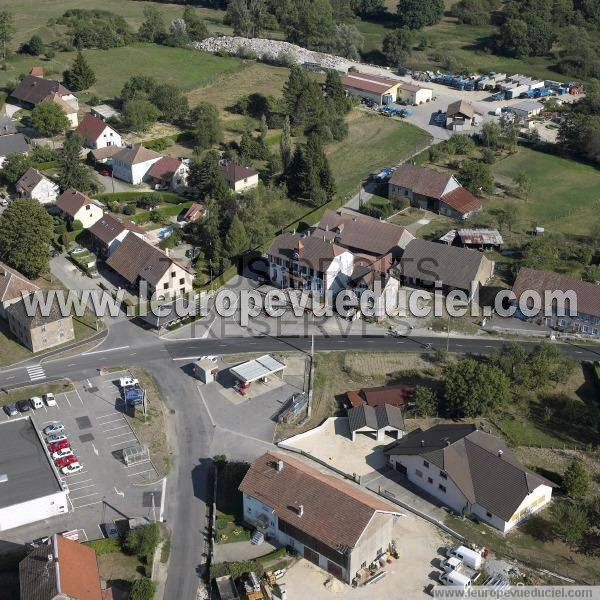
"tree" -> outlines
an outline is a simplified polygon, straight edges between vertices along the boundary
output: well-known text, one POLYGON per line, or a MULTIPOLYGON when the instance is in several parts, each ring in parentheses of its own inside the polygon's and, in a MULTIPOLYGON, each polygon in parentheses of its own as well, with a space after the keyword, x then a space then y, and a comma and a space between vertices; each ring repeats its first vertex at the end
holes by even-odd
POLYGON ((353 60, 357 61, 360 57, 359 53, 362 48, 364 43, 364 39, 362 35, 354 25, 343 23, 339 23, 335 25, 335 34, 331 44, 330 51, 335 54, 353 60))
POLYGON ((5 262, 28 277, 36 277, 47 270, 50 253, 50 245, 53 235, 53 219, 39 202, 33 199, 14 199, 0 216, 0 257, 5 262))
POLYGON ((5 182, 10 185, 15 185, 32 164, 31 160, 25 153, 12 153, 7 155, 0 171, 0 175, 5 182))
POLYGON ((157 121, 160 116, 160 111, 154 104, 147 100, 139 98, 131 100, 125 103, 123 108, 121 117, 123 125, 130 130, 141 132, 146 131, 157 121))
POLYGON ((31 113, 31 124, 42 136, 53 136, 64 132, 70 128, 70 123, 65 113, 59 105, 52 101, 44 101, 34 107, 31 113))
POLYGON ((286 115, 284 120, 279 146, 281 160, 284 173, 287 171, 290 165, 292 157, 292 146, 289 116, 286 115))
POLYGON ((129 593, 129 600, 152 600, 154 597, 156 589, 155 584, 147 576, 134 580, 129 593))
POLYGON ((62 192, 71 187, 85 193, 95 190, 97 185, 91 174, 89 169, 82 163, 80 158, 82 149, 83 139, 79 134, 73 131, 69 131, 66 136, 64 143, 60 151, 60 166, 58 180, 62 192))
POLYGON ((77 91, 85 90, 93 86, 96 81, 96 75, 87 62, 81 50, 78 50, 76 57, 70 69, 65 71, 63 74, 65 84, 70 90, 77 91))
POLYGON ((264 142, 268 133, 268 126, 266 116, 262 114, 260 119, 260 123, 259 128, 261 141, 262 140, 264 144, 264 142))
POLYGON ((38 56, 44 53, 45 47, 43 42, 39 35, 33 35, 28 41, 22 44, 21 48, 21 52, 34 56, 38 56))
POLYGON ((461 23, 472 25, 484 25, 490 22, 490 7, 488 2, 484 0, 460 0, 451 7, 451 13, 461 23))
POLYGON ((501 147, 501 139, 502 133, 500 124, 496 121, 487 121, 483 123, 479 136, 483 145, 488 148, 497 149, 501 147))
POLYGON ((267 8, 265 0, 229 0, 227 7, 226 22, 232 26, 234 31, 234 35, 245 37, 258 37, 263 29, 263 25, 267 16, 267 8))
POLYGON ((492 173, 489 164, 475 160, 465 160, 462 164, 457 176, 458 181, 466 188, 474 194, 479 195, 483 192, 488 193, 492 193, 494 186, 494 182, 492 173))
POLYGON ((2 61, 6 61, 8 52, 8 47, 15 33, 14 20, 13 14, 10 12, 5 10, 0 12, 0 57, 2 61))
POLYGON ((141 40, 158 43, 162 43, 166 37, 166 30, 165 23, 161 14, 158 9, 152 6, 148 6, 143 9, 144 19, 138 31, 138 35, 141 40))
POLYGON ((243 223, 237 215, 235 215, 231 222, 225 238, 225 245, 224 245, 228 258, 232 259, 241 255, 250 247, 250 241, 243 223))
POLYGON ((413 399, 414 401, 416 414, 423 417, 434 416, 437 412, 437 400, 433 391, 428 387, 417 385, 413 399))
POLYGON ((553 522, 553 530, 556 535, 570 543, 575 543, 579 542, 590 525, 587 513, 585 509, 568 502, 560 502, 555 504, 552 510, 553 522))
POLYGON ((156 80, 150 76, 138 75, 134 75, 125 83, 120 95, 120 97, 123 103, 133 99, 148 99, 152 94, 158 84, 156 80))
POLYGON ((183 20, 186 26, 186 33, 191 41, 201 41, 209 36, 209 32, 205 23, 198 15, 193 7, 187 4, 183 13, 183 20))
POLYGON ((201 149, 206 149, 217 143, 221 142, 223 138, 223 131, 218 109, 216 106, 208 102, 202 102, 191 111, 190 118, 192 125, 191 132, 196 146, 201 149))
POLYGON ((566 493, 572 498, 578 498, 583 496, 586 492, 589 486, 589 477, 582 460, 573 460, 567 468, 563 476, 563 487, 566 493))
MULTIPOLYGON (((600 265, 587 265, 584 269, 582 276, 583 281, 592 283, 597 284, 600 282, 600 265)), ((6 163, 4 163, 4 171, 6 168, 6 163)))
POLYGON ((518 58, 529 56, 530 50, 528 31, 528 25, 524 20, 517 18, 510 18, 501 26, 495 42, 496 46, 501 53, 518 58))
POLYGON ((351 4, 353 12, 362 17, 371 17, 379 15, 385 12, 386 8, 385 4, 385 0, 353 0, 351 4))
POLYGON ((188 185, 193 192, 202 198, 209 196, 216 200, 220 200, 223 195, 223 183, 228 192, 227 184, 220 172, 219 167, 219 159, 218 154, 214 151, 210 151, 200 160, 193 160, 190 166, 190 171, 188 177, 188 185))
POLYGON ((531 192, 532 186, 532 181, 530 175, 525 171, 521 171, 515 176, 514 180, 517 185, 520 196, 525 200, 527 200, 531 192))
POLYGON ((161 111, 163 120, 170 123, 177 123, 185 120, 189 111, 189 106, 187 98, 177 86, 167 83, 156 85, 150 94, 149 100, 161 111))
POLYGON ((330 0, 299 0, 296 9, 291 11, 285 19, 284 26, 287 41, 312 50, 326 50, 330 48, 331 43, 335 36, 335 27, 332 8, 330 0))
POLYGON ((327 73, 324 89, 324 91, 327 97, 331 102, 336 111, 340 111, 346 113, 350 110, 350 104, 346 96, 346 93, 342 84, 339 72, 330 69, 327 73))
POLYGON ((405 26, 404 28, 396 29, 385 36, 382 45, 382 50, 388 63, 396 68, 405 65, 411 54, 414 41, 414 32, 405 26))
POLYGON ((482 363, 470 358, 466 358, 445 366, 442 387, 442 408, 445 414, 452 418, 472 418, 483 414, 500 404, 507 403, 510 398, 509 381, 505 373, 495 366, 482 363))
POLYGON ((519 217, 519 211, 517 207, 513 205, 511 206, 507 206, 502 208, 497 211, 496 216, 498 223, 500 227, 506 227, 510 233, 511 232, 519 217))
POLYGON ((443 0, 399 0, 397 7, 398 15, 398 19, 402 27, 406 27, 415 30, 438 23, 442 19, 444 7, 443 0))

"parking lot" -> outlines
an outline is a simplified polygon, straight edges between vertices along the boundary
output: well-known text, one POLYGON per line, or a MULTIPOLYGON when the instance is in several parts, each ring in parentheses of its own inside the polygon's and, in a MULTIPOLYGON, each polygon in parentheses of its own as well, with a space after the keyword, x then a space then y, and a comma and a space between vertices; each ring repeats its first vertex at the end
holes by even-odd
MULTIPOLYGON (((122 456, 122 449, 138 444, 138 438, 123 414, 125 408, 119 389, 114 381, 127 372, 110 374, 75 383, 75 390, 55 395, 57 406, 44 406, 30 413, 35 424, 40 430, 52 422, 62 422, 71 447, 84 469, 73 475, 63 476, 69 488, 69 501, 71 510, 69 514, 5 532, 2 539, 17 541, 27 541, 45 534, 45 530, 52 531, 61 530, 60 521, 65 521, 63 529, 81 529, 83 538, 93 539, 101 536, 100 523, 112 520, 137 517, 159 520, 164 505, 162 481, 158 481, 158 474, 150 458, 129 466, 125 465, 122 456)), ((6 414, 2 413, 2 419, 11 419, 6 414)))

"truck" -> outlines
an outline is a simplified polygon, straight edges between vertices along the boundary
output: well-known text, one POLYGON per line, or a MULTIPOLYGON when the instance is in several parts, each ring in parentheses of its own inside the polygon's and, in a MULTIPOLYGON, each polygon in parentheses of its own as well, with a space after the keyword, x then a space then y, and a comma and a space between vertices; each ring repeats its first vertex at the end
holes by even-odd
POLYGON ((471 587, 472 583, 470 579, 464 575, 456 571, 452 571, 448 573, 444 573, 439 577, 439 581, 446 586, 459 587, 465 590, 469 589, 471 587))
POLYGON ((125 402, 130 405, 137 405, 142 404, 144 396, 144 390, 138 385, 133 385, 129 386, 126 386, 122 389, 125 402))
POLYGON ((445 557, 450 558, 454 557, 460 560, 463 564, 472 569, 476 570, 480 568, 484 561, 482 553, 461 545, 448 549, 445 557))
POLYGON ((478 578, 480 573, 476 570, 464 564, 462 560, 456 557, 451 557, 444 560, 445 561, 440 561, 440 567, 445 573, 449 573, 454 571, 460 573, 469 578, 473 582, 478 578))

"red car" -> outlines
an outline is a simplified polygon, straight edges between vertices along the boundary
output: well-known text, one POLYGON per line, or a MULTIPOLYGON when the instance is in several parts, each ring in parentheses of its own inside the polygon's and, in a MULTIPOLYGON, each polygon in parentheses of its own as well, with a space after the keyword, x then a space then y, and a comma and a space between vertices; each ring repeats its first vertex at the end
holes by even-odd
POLYGON ((58 442, 52 443, 48 445, 48 448, 51 453, 53 453, 65 448, 68 448, 70 445, 68 440, 66 439, 65 439, 58 442))
POLYGON ((74 456, 76 455, 69 455, 55 460, 55 464, 58 468, 62 468, 67 466, 73 463, 78 462, 78 459, 74 456))

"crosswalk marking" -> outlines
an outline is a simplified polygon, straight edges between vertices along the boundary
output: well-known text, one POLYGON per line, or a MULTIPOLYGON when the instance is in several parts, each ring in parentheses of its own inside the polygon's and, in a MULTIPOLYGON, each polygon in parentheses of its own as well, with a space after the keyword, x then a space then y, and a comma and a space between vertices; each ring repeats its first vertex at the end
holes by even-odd
POLYGON ((46 378, 45 371, 41 365, 33 365, 35 366, 30 366, 26 368, 30 379, 32 381, 46 378))

